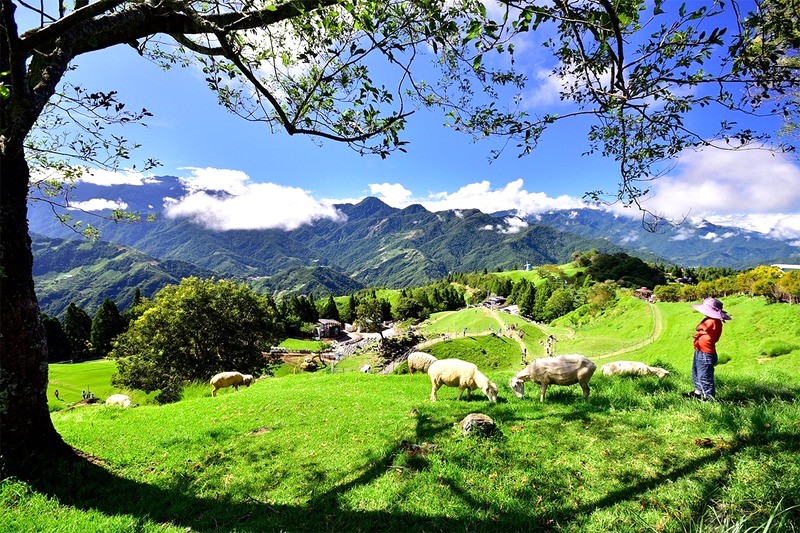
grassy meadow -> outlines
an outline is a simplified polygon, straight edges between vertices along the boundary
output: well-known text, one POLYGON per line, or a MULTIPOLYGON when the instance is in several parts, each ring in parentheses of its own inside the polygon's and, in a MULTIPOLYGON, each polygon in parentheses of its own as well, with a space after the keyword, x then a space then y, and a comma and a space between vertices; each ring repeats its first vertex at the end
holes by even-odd
POLYGON ((513 337, 477 334, 488 322, 473 309, 433 317, 426 328, 467 327, 469 332, 429 347, 437 357, 458 357, 474 361, 500 388, 500 401, 492 405, 479 391, 468 401, 456 402, 457 389, 441 388, 438 403, 429 402, 430 382, 426 375, 339 373, 299 374, 263 379, 237 393, 226 389, 213 399, 209 390, 190 394, 176 404, 123 409, 96 406, 53 412, 53 421, 64 439, 92 459, 78 466, 56 464, 50 477, 28 481, 9 479, 0 483, 0 531, 675 531, 797 531, 800 526, 800 307, 746 298, 728 298, 724 304, 735 319, 726 324, 719 346, 726 362, 717 367, 718 402, 698 402, 681 396, 691 388, 691 335, 700 315, 685 304, 656 304, 656 312, 643 303, 624 300, 619 307, 580 326, 561 324, 544 332, 525 329, 524 345, 535 349, 547 332, 558 336, 557 353, 581 352, 601 363, 623 359, 640 360, 670 369, 667 379, 605 377, 598 371, 590 383, 592 395, 584 401, 577 386, 549 388, 545 404, 538 401, 537 387, 529 387, 523 400, 515 397, 506 384, 520 366, 520 343, 513 337), (462 435, 457 422, 473 411, 487 414, 496 421, 501 433, 489 438, 462 435))

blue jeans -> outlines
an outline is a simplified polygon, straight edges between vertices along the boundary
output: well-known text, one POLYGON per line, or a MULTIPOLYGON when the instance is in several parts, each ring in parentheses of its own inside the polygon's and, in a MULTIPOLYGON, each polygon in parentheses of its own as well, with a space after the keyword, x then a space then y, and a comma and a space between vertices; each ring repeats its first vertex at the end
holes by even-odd
POLYGON ((717 354, 709 354, 695 349, 692 368, 692 378, 695 389, 701 393, 705 398, 713 398, 715 395, 714 368, 718 360, 717 354))

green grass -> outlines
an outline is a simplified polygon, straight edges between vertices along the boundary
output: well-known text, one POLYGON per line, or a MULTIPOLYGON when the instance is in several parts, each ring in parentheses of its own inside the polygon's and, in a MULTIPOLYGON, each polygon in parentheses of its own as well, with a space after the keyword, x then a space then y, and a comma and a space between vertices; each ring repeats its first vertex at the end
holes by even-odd
POLYGON ((629 296, 623 295, 617 305, 605 311, 603 315, 588 323, 580 326, 571 322, 569 316, 554 321, 554 325, 562 327, 562 333, 557 335, 556 354, 581 353, 588 357, 598 357, 642 343, 652 336, 654 331, 654 314, 646 302, 629 296))
MULTIPOLYGON (((673 372, 667 379, 593 376, 589 400, 583 400, 578 387, 551 387, 543 405, 533 389, 520 401, 511 392, 506 383, 519 366, 517 340, 492 336, 464 336, 430 347, 437 357, 457 357, 474 361, 500 388, 500 402, 491 405, 479 391, 468 401, 455 402, 456 388, 441 388, 438 403, 429 402, 430 382, 426 375, 366 375, 358 372, 301 374, 258 380, 253 386, 218 396, 192 395, 177 404, 125 410, 94 406, 52 413, 54 424, 69 444, 96 458, 96 464, 50 465, 49 475, 28 481, 7 478, 0 485, 0 531, 458 531, 753 531, 773 520, 771 531, 796 531, 800 518, 800 395, 798 349, 774 358, 757 353, 765 337, 794 342, 798 337, 797 307, 770 305, 761 300, 729 298, 724 303, 735 319, 726 324, 720 345, 732 358, 717 369, 719 402, 701 403, 681 397, 690 386, 691 334, 700 316, 686 304, 657 304, 664 323, 660 338, 619 358, 659 362, 673 372), (494 418, 502 433, 493 439, 462 436, 456 424, 470 412, 483 412, 494 418)), ((611 323, 622 318, 646 331, 647 315, 628 308, 618 316, 606 316, 575 330, 573 349, 580 351, 596 342, 586 330, 613 336, 611 323)))
POLYGON ((299 339, 287 339, 280 343, 279 347, 283 347, 290 351, 304 351, 317 352, 326 350, 329 346, 328 342, 299 339))
POLYGON ((117 388, 111 385, 112 375, 116 373, 116 363, 112 360, 103 359, 73 364, 49 364, 49 382, 47 392, 48 405, 50 412, 66 408, 69 404, 82 400, 82 391, 89 391, 99 398, 104 399, 115 393, 121 393, 129 395, 133 402, 142 404, 151 402, 155 394, 147 394, 142 391, 117 388), (59 391, 60 402, 54 395, 55 390, 59 391))
POLYGON ((492 369, 499 369, 506 370, 520 366, 520 351, 517 342, 507 338, 487 335, 472 337, 461 337, 435 344, 424 350, 440 359, 456 358, 475 363, 484 371, 492 369))
POLYGON ((499 325, 495 319, 488 315, 484 308, 471 308, 466 310, 456 311, 447 311, 433 314, 422 326, 423 332, 427 335, 434 335, 447 333, 454 335, 462 335, 465 327, 468 334, 488 332, 490 329, 497 330, 499 325))
MULTIPOLYGON (((594 379, 590 399, 584 402, 576 387, 552 387, 545 405, 532 398, 516 399, 505 386, 511 371, 487 371, 501 387, 501 402, 492 405, 477 392, 470 401, 455 402, 456 389, 442 389, 439 403, 428 402, 430 383, 426 375, 308 374, 261 380, 248 389, 215 398, 195 398, 171 405, 124 410, 95 406, 53 414, 55 424, 68 443, 102 460, 103 466, 84 465, 79 472, 60 470, 57 482, 7 480, 2 483, 0 530, 70 531, 183 530, 249 531, 276 530, 496 531, 546 529, 573 531, 638 531, 651 528, 675 531, 709 520, 708 509, 746 525, 763 524, 775 511, 797 505, 800 492, 800 407, 796 401, 797 385, 773 383, 785 396, 764 401, 758 396, 740 405, 694 403, 681 398, 674 379, 594 379), (468 412, 483 412, 494 418, 503 433, 493 440, 461 436, 456 425, 468 412), (407 442, 426 450, 416 454, 407 442)), ((784 511, 796 522, 800 517, 796 509, 784 511)))

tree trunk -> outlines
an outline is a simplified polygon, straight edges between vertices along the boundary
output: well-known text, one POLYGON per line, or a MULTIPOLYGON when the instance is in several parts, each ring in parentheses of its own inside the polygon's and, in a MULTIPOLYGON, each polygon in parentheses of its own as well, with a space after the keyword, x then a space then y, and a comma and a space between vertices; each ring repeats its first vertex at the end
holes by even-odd
POLYGON ((27 220, 27 197, 29 178, 29 168, 25 160, 21 143, 7 143, 7 137, 0 145, 2 152, 0 162, 0 230, 2 237, 0 253, 0 474, 18 472, 27 458, 41 452, 62 452, 68 449, 53 425, 49 414, 46 393, 48 381, 47 348, 34 286, 32 270, 33 259, 27 220))

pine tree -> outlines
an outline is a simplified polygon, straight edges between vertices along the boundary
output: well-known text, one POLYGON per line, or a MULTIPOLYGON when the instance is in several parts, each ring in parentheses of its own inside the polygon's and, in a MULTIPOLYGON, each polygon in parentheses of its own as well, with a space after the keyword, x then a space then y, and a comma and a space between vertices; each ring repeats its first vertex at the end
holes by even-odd
POLYGON ((90 348, 90 344, 92 321, 91 317, 82 309, 73 302, 68 305, 63 322, 64 330, 69 342, 71 351, 74 358, 80 360, 88 358, 91 352, 90 348))
POLYGON ((71 359, 72 354, 70 344, 60 321, 56 318, 43 313, 42 316, 42 321, 45 333, 48 349, 48 362, 52 363, 71 359))
POLYGON ((341 321, 340 315, 334 299, 332 295, 330 295, 327 301, 323 305, 321 310, 319 314, 321 318, 331 319, 341 321))
POLYGON ((96 313, 92 321, 90 338, 93 352, 96 357, 105 357, 110 351, 112 347, 112 340, 126 329, 126 322, 121 315, 116 304, 110 299, 106 299, 96 313))

